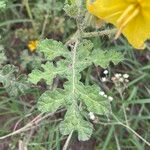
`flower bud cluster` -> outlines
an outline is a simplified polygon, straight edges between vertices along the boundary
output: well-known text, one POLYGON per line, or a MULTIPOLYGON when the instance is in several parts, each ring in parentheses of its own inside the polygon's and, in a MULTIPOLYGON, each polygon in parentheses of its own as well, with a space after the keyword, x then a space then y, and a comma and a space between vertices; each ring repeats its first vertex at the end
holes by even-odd
MULTIPOLYGON (((129 81, 129 75, 127 74, 116 73, 111 79, 113 82, 117 82, 120 83, 118 82, 123 83, 128 83, 129 81)), ((103 73, 105 76, 106 77, 102 77, 101 80, 102 82, 106 82, 110 80, 107 78, 107 77, 109 73, 108 70, 104 70, 103 73)))
POLYGON ((115 82, 128 83, 129 82, 128 77, 129 79, 129 75, 127 74, 116 73, 114 76, 114 77, 111 78, 113 82, 115 82))

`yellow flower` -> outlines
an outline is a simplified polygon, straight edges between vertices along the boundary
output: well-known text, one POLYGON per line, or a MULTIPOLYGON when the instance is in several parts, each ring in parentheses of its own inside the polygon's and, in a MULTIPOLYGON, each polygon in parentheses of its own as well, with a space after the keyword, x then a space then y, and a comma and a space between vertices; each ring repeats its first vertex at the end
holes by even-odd
POLYGON ((99 18, 100 18, 106 21, 107 22, 111 23, 117 27, 118 29, 118 31, 116 35, 116 39, 122 33, 128 40, 130 44, 134 47, 138 49, 140 49, 144 48, 144 42, 148 39, 150 38, 150 0, 96 0, 92 2, 91 0, 87 0, 87 8, 89 11, 91 13, 99 18))
POLYGON ((28 42, 28 47, 31 52, 34 52, 36 49, 38 44, 38 40, 33 40, 28 42))

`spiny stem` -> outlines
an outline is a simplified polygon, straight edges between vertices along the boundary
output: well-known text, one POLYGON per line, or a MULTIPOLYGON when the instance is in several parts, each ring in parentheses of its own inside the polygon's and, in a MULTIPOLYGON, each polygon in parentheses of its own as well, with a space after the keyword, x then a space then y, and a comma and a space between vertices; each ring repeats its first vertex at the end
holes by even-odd
POLYGON ((76 56, 76 51, 78 44, 78 40, 76 40, 76 42, 72 51, 73 55, 72 62, 72 80, 73 88, 72 86, 73 90, 72 88, 73 96, 75 93, 75 80, 76 76, 75 78, 76 73, 75 75, 75 70, 76 56))
POLYGON ((82 33, 82 38, 88 38, 100 36, 107 35, 115 34, 117 31, 116 29, 112 29, 108 30, 105 30, 96 32, 92 32, 82 33))

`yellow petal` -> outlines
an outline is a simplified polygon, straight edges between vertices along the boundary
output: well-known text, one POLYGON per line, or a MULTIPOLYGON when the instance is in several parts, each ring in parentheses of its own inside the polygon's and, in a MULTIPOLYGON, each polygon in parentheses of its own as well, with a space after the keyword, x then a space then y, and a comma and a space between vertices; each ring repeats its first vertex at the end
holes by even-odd
POLYGON ((87 8, 89 11, 89 12, 98 17, 106 21, 107 22, 111 23, 117 27, 124 35, 128 40, 130 44, 132 44, 135 48, 139 49, 142 47, 143 47, 145 40, 149 39, 150 37, 150 1, 148 0, 96 0, 92 3, 88 0, 87 3, 87 8), (137 6, 140 11, 137 10, 137 7, 136 10, 138 11, 134 11, 134 9, 131 7, 132 5, 137 6), (124 28, 121 28, 120 23, 121 22, 123 26, 122 27, 124 28), (124 22, 122 23, 121 21, 123 20, 124 22), (133 9, 133 12, 131 12, 132 10, 133 9))
MULTIPOLYGON (((124 35, 128 40, 130 44, 134 47, 138 49, 142 49, 142 46, 144 49, 144 43, 149 37, 150 39, 150 18, 148 19, 144 17, 142 16, 144 15, 140 15, 138 16, 127 25, 123 31, 122 31, 124 35)), ((150 12, 149 13, 150 15, 150 12)))
POLYGON ((114 24, 115 25, 116 25, 116 21, 123 12, 126 7, 128 6, 128 2, 127 2, 124 0, 97 0, 93 2, 93 3, 88 0, 87 4, 87 8, 89 11, 89 12, 98 17, 106 21, 114 24))
POLYGON ((29 50, 32 52, 34 52, 37 47, 38 43, 38 40, 34 40, 36 41, 29 41, 28 46, 29 50))

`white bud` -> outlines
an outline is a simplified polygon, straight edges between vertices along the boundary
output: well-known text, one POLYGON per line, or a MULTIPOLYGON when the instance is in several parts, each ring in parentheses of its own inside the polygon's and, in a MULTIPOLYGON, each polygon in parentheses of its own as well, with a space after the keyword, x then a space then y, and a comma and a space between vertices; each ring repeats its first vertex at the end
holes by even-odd
POLYGON ((104 76, 102 79, 102 82, 106 82, 107 80, 104 76))
POLYGON ((120 82, 124 82, 124 78, 120 78, 119 80, 120 82))
POLYGON ((106 98, 107 98, 107 95, 106 94, 102 95, 106 98))
POLYGON ((109 96, 108 95, 108 100, 111 101, 113 101, 113 97, 109 96))
POLYGON ((95 120, 95 116, 93 112, 91 112, 88 114, 91 120, 95 120))
POLYGON ((108 74, 108 70, 104 70, 103 74, 104 73, 106 76, 108 74))
POLYGON ((130 81, 127 79, 125 79, 125 82, 128 83, 130 81))
POLYGON ((104 91, 101 91, 100 90, 99 95, 104 96, 105 95, 104 91))
POLYGON ((120 73, 116 73, 115 76, 116 78, 120 78, 122 75, 120 73))
POLYGON ((129 75, 128 74, 124 74, 123 76, 125 79, 129 78, 129 75))

